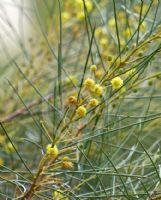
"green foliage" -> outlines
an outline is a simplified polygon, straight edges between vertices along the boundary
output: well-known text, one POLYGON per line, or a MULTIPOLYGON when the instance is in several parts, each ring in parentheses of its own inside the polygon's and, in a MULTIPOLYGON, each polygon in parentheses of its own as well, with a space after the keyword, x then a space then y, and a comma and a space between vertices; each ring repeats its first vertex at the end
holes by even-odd
POLYGON ((6 59, 2 58, 4 64, 0 68, 1 77, 0 82, 0 128, 0 199, 77 199, 100 199, 116 200, 132 199, 147 200, 161 199, 161 171, 160 164, 161 160, 160 137, 161 112, 160 105, 160 86, 161 74, 160 70, 161 58, 161 6, 159 0, 132 1, 124 0, 119 1, 115 0, 52 0, 30 1, 30 7, 18 6, 22 16, 26 17, 32 26, 33 37, 21 38, 16 42, 19 49, 16 55, 9 51, 9 47, 2 41, 1 42, 6 59))

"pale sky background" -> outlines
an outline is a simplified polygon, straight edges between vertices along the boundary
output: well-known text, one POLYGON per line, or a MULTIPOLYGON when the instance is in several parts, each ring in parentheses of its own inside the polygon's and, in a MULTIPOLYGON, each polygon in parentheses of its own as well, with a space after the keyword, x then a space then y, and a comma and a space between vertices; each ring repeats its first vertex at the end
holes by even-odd
POLYGON ((25 42, 23 41, 30 37, 30 30, 33 29, 32 20, 33 22, 32 14, 32 10, 29 4, 30 0, 0 0, 0 48, 3 53, 4 47, 4 45, 6 45, 8 50, 14 54, 18 49, 20 45, 17 44, 23 43, 25 42))

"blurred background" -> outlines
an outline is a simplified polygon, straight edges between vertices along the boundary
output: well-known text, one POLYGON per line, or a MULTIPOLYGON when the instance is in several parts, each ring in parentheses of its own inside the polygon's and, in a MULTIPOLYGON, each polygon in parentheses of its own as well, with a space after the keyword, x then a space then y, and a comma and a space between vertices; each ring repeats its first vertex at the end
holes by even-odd
MULTIPOLYGON (((90 138, 91 134, 102 134, 102 136, 81 143, 84 152, 77 152, 80 156, 75 165, 77 169, 86 170, 93 170, 92 165, 96 171, 101 169, 117 173, 112 166, 116 166, 120 173, 130 175, 123 178, 128 190, 135 194, 145 192, 145 188, 155 190, 158 185, 158 175, 153 164, 147 155, 145 150, 139 145, 137 138, 142 141, 157 166, 159 166, 161 153, 160 142, 160 112, 160 95, 161 77, 160 66, 161 56, 159 47, 160 39, 154 37, 161 32, 161 6, 158 0, 151 1, 125 0, 115 1, 115 7, 112 0, 88 0, 87 7, 89 18, 85 16, 83 7, 79 0, 0 0, 0 120, 4 125, 12 140, 31 170, 36 170, 40 159, 44 152, 48 141, 37 124, 42 124, 52 137, 61 118, 61 114, 56 112, 53 108, 59 108, 64 114, 67 104, 67 98, 78 90, 86 61, 93 27, 95 27, 95 40, 88 64, 86 77, 91 76, 89 68, 90 64, 97 64, 98 69, 95 80, 99 83, 107 71, 112 72, 111 63, 116 59, 114 66, 118 65, 117 59, 122 51, 122 58, 128 56, 130 52, 134 52, 134 57, 129 56, 129 60, 114 73, 126 81, 130 79, 123 91, 122 96, 112 103, 106 102, 104 111, 95 131, 91 132, 95 126, 94 122, 88 125, 80 137, 85 138, 90 138), (63 104, 59 96, 59 85, 60 73, 62 80, 62 92, 63 104), (138 53, 136 49, 138 41, 146 43, 138 53), (150 179, 143 179, 143 183, 133 175, 146 176, 150 179), (60 43, 62 50, 61 71, 59 67, 60 52, 60 43), (110 155, 112 165, 102 149, 110 155), (85 159, 84 154, 88 156, 89 160, 85 159), (116 30, 116 16, 118 21, 116 30), (134 84, 136 80, 139 84, 134 84), (103 135, 104 131, 108 133, 103 135)), ((14 171, 18 170, 27 174, 24 167, 4 133, 4 130, 0 129, 0 163, 14 171)), ((77 193, 85 195, 89 193, 94 194, 97 189, 101 194, 103 190, 98 177, 93 180, 93 176, 83 174, 72 174, 73 177, 67 177, 67 183, 71 181, 73 185, 89 179, 89 186, 84 185, 77 193)), ((118 177, 105 175, 100 177, 109 194, 120 193, 119 184, 123 185, 118 177)), ((13 195, 14 187, 4 182, 2 183, 4 194, 13 195)), ((15 174, 7 171, 5 178, 17 180, 15 174)), ((76 124, 72 124, 71 129, 75 131, 81 126, 82 120, 76 124)), ((112 92, 108 81, 106 97, 108 99, 112 92)), ((70 136, 66 138, 67 141, 81 139, 70 136)), ((62 149, 64 143, 59 145, 62 149)), ((2 174, 6 169, 2 168, 2 174)))

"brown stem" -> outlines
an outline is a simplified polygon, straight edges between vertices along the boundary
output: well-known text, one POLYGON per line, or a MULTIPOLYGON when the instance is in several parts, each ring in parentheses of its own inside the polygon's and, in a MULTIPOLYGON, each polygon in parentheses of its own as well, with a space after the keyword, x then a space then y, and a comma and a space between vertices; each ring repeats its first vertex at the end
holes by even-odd
POLYGON ((30 198, 30 197, 33 193, 35 187, 38 179, 42 171, 42 170, 43 169, 39 170, 30 188, 25 194, 22 198, 21 200, 24 200, 30 198))
POLYGON ((24 196, 20 199, 23 200, 27 199, 31 197, 31 195, 33 195, 34 190, 38 180, 43 170, 44 165, 48 157, 47 156, 46 154, 41 160, 39 164, 39 168, 35 178, 34 179, 34 180, 31 186, 30 185, 30 189, 24 194, 24 196))
MULTIPOLYGON (((4 118, 5 119, 0 120, 1 123, 5 123, 11 121, 16 118, 26 113, 27 111, 28 110, 25 108, 21 108, 16 111, 10 114, 8 114, 10 115, 4 118)), ((38 99, 38 100, 33 101, 27 105, 27 108, 29 108, 29 109, 34 107, 42 103, 43 101, 42 99, 38 99)), ((49 100, 53 98, 53 97, 52 93, 51 95, 49 95, 46 97, 44 98, 47 100, 49 100)))

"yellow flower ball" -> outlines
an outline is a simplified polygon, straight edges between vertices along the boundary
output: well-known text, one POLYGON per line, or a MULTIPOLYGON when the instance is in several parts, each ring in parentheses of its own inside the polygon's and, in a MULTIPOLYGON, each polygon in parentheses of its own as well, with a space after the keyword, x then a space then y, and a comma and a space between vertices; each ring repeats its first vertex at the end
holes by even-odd
POLYGON ((70 14, 67 12, 63 12, 62 15, 62 22, 65 23, 71 18, 70 14))
POLYGON ((136 69, 134 68, 126 72, 127 77, 128 76, 132 76, 136 71, 136 69))
POLYGON ((110 54, 107 58, 108 61, 111 62, 113 61, 113 58, 110 54))
POLYGON ((94 107, 98 105, 99 103, 100 102, 96 99, 94 98, 90 100, 89 105, 90 107, 94 107))
POLYGON ((98 79, 101 79, 103 75, 103 71, 100 69, 101 70, 97 70, 95 73, 95 77, 98 79))
POLYGON ((9 153, 13 153, 14 152, 14 148, 12 144, 13 143, 8 142, 10 143, 7 143, 5 147, 7 152, 9 153))
POLYGON ((46 148, 47 154, 48 155, 52 158, 54 159, 58 156, 59 152, 59 151, 56 145, 55 144, 53 148, 52 145, 53 144, 48 144, 46 148))
POLYGON ((76 9, 83 9, 84 7, 84 5, 82 0, 75 0, 73 3, 76 9))
POLYGON ((91 0, 87 0, 85 1, 86 7, 88 12, 91 12, 93 8, 93 5, 91 0))
POLYGON ((70 96, 68 99, 68 104, 71 105, 75 105, 77 102, 77 98, 74 96, 70 96))
POLYGON ((106 49, 108 46, 108 41, 107 37, 102 37, 104 38, 100 39, 100 44, 103 49, 106 49))
POLYGON ((126 38, 131 38, 132 34, 132 29, 128 28, 126 28, 123 32, 123 36, 126 38))
MULTIPOLYGON (((76 15, 76 18, 79 20, 83 20, 85 17, 84 8, 84 4, 82 0, 75 0, 74 3, 74 7, 76 15)), ((91 0, 86 0, 85 3, 88 13, 92 11, 93 7, 93 4, 91 0)))
POLYGON ((120 38, 120 44, 123 49, 126 45, 126 43, 125 40, 122 38, 120 38))
POLYGON ((84 85, 87 90, 93 90, 93 89, 95 85, 95 81, 92 79, 91 78, 87 78, 84 82, 84 85))
POLYGON ((102 37, 105 33, 102 27, 98 27, 95 31, 96 38, 97 37, 99 38, 102 37))
POLYGON ((64 199, 64 195, 59 191, 61 190, 56 190, 58 191, 54 191, 53 194, 54 199, 57 200, 64 199))
POLYGON ((65 79, 66 84, 72 84, 76 85, 78 82, 78 81, 77 77, 70 75, 72 76, 67 77, 66 81, 65 79))
POLYGON ((72 169, 74 165, 73 164, 71 161, 64 161, 62 164, 62 168, 65 169, 72 169))
MULTIPOLYGON (((143 16, 147 11, 148 9, 148 5, 147 4, 143 4, 142 11, 143 16)), ((134 11, 138 13, 140 13, 140 4, 136 4, 135 6, 134 4, 134 11)))
POLYGON ((91 65, 90 70, 92 72, 96 72, 97 68, 97 66, 95 65, 91 65))
POLYGON ((69 161, 70 160, 68 156, 65 156, 61 159, 64 161, 69 161))
POLYGON ((98 96, 98 97, 103 95, 104 90, 102 86, 98 84, 96 84, 94 88, 93 94, 96 96, 98 96))
MULTIPOLYGON (((79 10, 82 9, 80 10, 84 9, 84 5, 83 0, 75 0, 74 4, 75 2, 75 7, 78 11, 79 10)), ((91 0, 86 0, 85 3, 88 13, 89 12, 93 9, 93 4, 91 0)))
POLYGON ((120 77, 116 77, 111 80, 112 88, 114 89, 118 89, 122 87, 123 85, 123 81, 120 77))
POLYGON ((143 24, 140 25, 140 30, 144 33, 147 29, 147 23, 145 21, 141 23, 143 24))
POLYGON ((115 26, 115 22, 116 24, 115 19, 116 18, 111 18, 110 20, 109 18, 108 25, 109 27, 114 28, 115 26))
POLYGON ((85 116, 87 112, 86 108, 82 105, 83 106, 79 106, 76 111, 77 115, 80 117, 84 117, 85 116))
POLYGON ((79 20, 83 20, 85 17, 85 15, 84 11, 80 11, 76 14, 76 18, 79 20))

